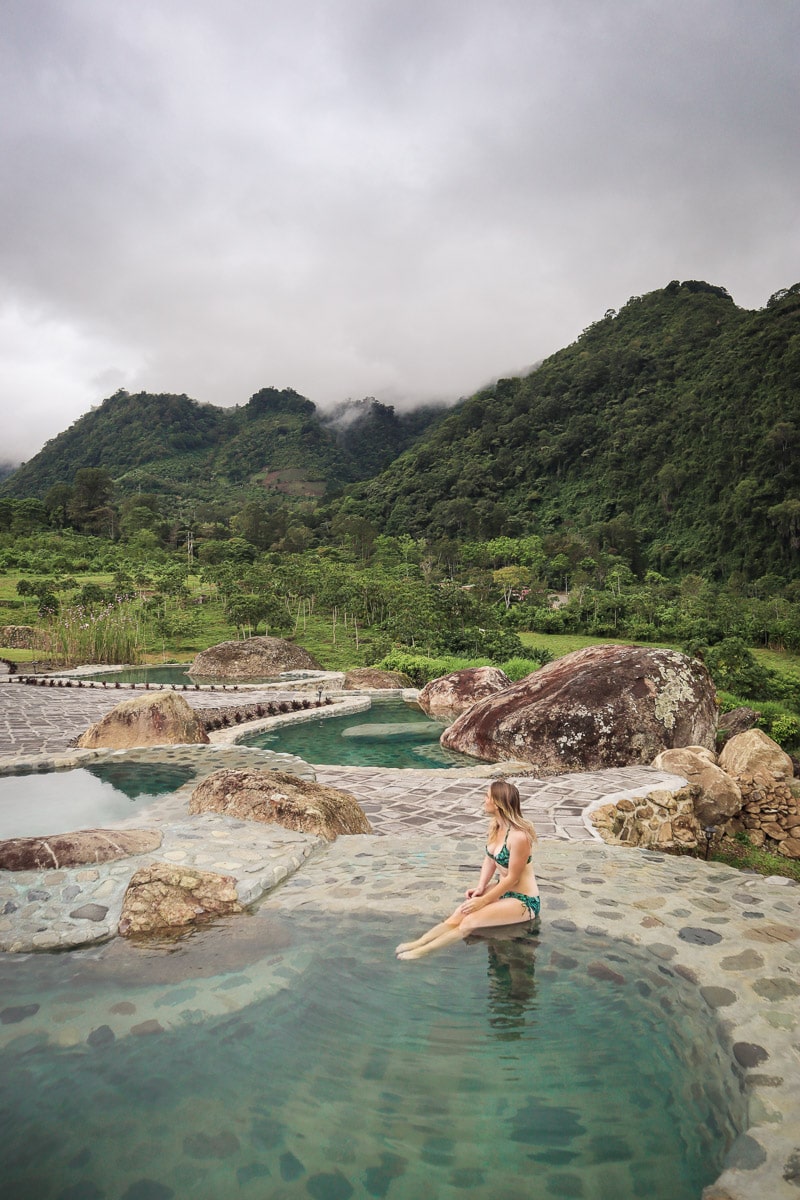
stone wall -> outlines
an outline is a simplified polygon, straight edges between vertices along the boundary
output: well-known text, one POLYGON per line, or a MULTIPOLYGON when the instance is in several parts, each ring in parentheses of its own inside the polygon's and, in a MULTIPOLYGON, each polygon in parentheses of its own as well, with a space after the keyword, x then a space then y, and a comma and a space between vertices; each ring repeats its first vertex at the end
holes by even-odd
MULTIPOLYGON (((697 817, 696 806, 703 796, 698 785, 691 784, 677 791, 657 790, 640 799, 622 799, 616 804, 606 804, 594 810, 590 816, 603 841, 612 844, 664 849, 693 849, 706 845, 703 824, 697 817)), ((763 775, 759 778, 740 776, 737 780, 743 794, 743 808, 737 816, 715 826, 715 835, 745 832, 752 845, 792 859, 800 859, 800 783, 767 780, 763 775)))
POLYGON ((605 843, 657 849, 693 849, 704 841, 701 825, 695 814, 695 802, 701 790, 695 785, 689 785, 676 791, 657 789, 640 798, 619 800, 616 804, 606 804, 590 812, 591 819, 605 843))
POLYGON ((781 782, 768 783, 762 778, 740 777, 738 781, 743 794, 743 807, 739 817, 730 822, 729 832, 745 831, 752 844, 793 859, 800 859, 800 787, 797 783, 781 782))

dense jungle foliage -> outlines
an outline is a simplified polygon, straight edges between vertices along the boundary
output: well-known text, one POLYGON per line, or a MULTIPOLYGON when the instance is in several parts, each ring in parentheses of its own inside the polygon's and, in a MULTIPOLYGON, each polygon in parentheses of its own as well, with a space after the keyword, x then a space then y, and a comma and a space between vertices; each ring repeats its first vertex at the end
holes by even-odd
POLYGON ((97 503, 95 528, 69 505, 76 469, 104 470, 117 500, 143 495, 169 519, 228 525, 247 502, 258 548, 295 549, 326 542, 346 523, 368 540, 379 534, 423 538, 434 544, 537 536, 545 546, 568 545, 564 587, 579 562, 607 554, 625 561, 638 577, 649 568, 674 579, 691 571, 721 581, 740 576, 750 582, 770 573, 794 580, 800 573, 800 284, 775 294, 762 311, 738 309, 723 288, 696 281, 674 282, 606 315, 526 377, 500 380, 449 411, 427 409, 402 415, 372 400, 349 402, 327 417, 292 390, 262 389, 244 406, 223 410, 182 397, 117 394, 83 417, 0 485, 0 495, 38 499, 76 529, 117 535, 106 505, 97 503))
POLYGON ((800 284, 774 296, 763 311, 739 310, 724 290, 701 282, 672 283, 667 288, 630 300, 619 313, 610 312, 525 378, 502 379, 462 404, 382 474, 351 489, 338 511, 365 518, 384 533, 464 540, 573 531, 581 538, 624 557, 637 573, 647 567, 672 576, 692 571, 723 580, 737 571, 751 580, 772 571, 795 579, 800 573, 800 284))

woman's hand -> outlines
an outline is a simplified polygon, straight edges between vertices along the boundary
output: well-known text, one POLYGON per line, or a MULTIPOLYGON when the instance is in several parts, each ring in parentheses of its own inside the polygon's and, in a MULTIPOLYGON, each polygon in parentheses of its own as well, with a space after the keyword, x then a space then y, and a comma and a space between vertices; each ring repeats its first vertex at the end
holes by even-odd
POLYGON ((484 889, 481 885, 475 888, 467 889, 465 895, 466 899, 469 900, 483 895, 484 889))
POLYGON ((479 910, 485 906, 488 902, 486 898, 476 892, 461 906, 460 911, 466 915, 479 910))

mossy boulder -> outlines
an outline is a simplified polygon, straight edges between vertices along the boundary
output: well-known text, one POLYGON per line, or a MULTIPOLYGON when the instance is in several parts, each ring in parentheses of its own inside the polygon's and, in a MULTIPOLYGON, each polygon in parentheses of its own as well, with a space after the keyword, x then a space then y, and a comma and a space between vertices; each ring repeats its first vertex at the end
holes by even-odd
POLYGON ((171 930, 180 930, 218 916, 242 912, 234 877, 166 863, 154 863, 137 871, 131 879, 124 898, 119 926, 120 935, 126 936, 159 933, 171 930))
POLYGON ((43 837, 24 837, 0 841, 0 869, 9 871, 44 870, 57 870, 83 865, 107 862, 131 856, 153 852, 162 844, 161 832, 146 829, 120 830, 89 829, 43 837))
POLYGON ((529 762, 545 773, 597 769, 634 764, 649 764, 659 751, 678 746, 697 745, 711 749, 715 743, 717 712, 714 683, 701 662, 674 651, 633 646, 605 645, 589 647, 554 661, 507 688, 471 706, 441 735, 442 746, 493 762, 511 758, 529 762))
POLYGON ((153 745, 182 744, 208 744, 210 740, 200 717, 182 696, 171 691, 144 694, 120 703, 86 731, 78 740, 78 747, 124 749, 153 745))
POLYGON ((378 669, 373 667, 349 669, 345 674, 343 684, 343 690, 372 690, 401 689, 413 687, 412 679, 404 673, 378 669))
POLYGON ((493 696, 511 686, 511 681, 501 669, 493 667, 480 667, 460 670, 430 681, 421 691, 418 700, 419 705, 430 717, 456 718, 480 700, 493 696))
POLYGON ((300 670, 322 670, 321 666, 313 656, 301 647, 285 639, 258 636, 243 640, 227 641, 216 645, 198 654, 189 667, 189 675, 193 677, 238 681, 244 681, 280 675, 283 671, 300 670))
POLYGON ((202 781, 194 791, 189 806, 189 813, 215 812, 241 819, 278 824, 288 829, 332 840, 339 834, 359 834, 372 832, 370 824, 355 798, 350 794, 283 772, 252 769, 221 769, 202 781))

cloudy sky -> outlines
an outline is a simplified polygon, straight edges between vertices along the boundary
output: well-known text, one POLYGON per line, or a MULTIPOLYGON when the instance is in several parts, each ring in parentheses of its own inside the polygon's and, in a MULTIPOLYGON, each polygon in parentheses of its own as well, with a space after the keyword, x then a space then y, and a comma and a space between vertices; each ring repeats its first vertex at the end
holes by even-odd
POLYGON ((795 0, 287 0, 2 0, 0 6, 0 386, 3 461, 23 459, 116 388, 182 393, 217 404, 242 403, 261 386, 293 387, 322 406, 370 394, 399 405, 469 394, 490 378, 524 369, 570 341, 605 310, 677 278, 701 278, 726 286, 741 307, 760 308, 774 291, 800 280, 800 155, 798 151, 800 7, 795 0))

